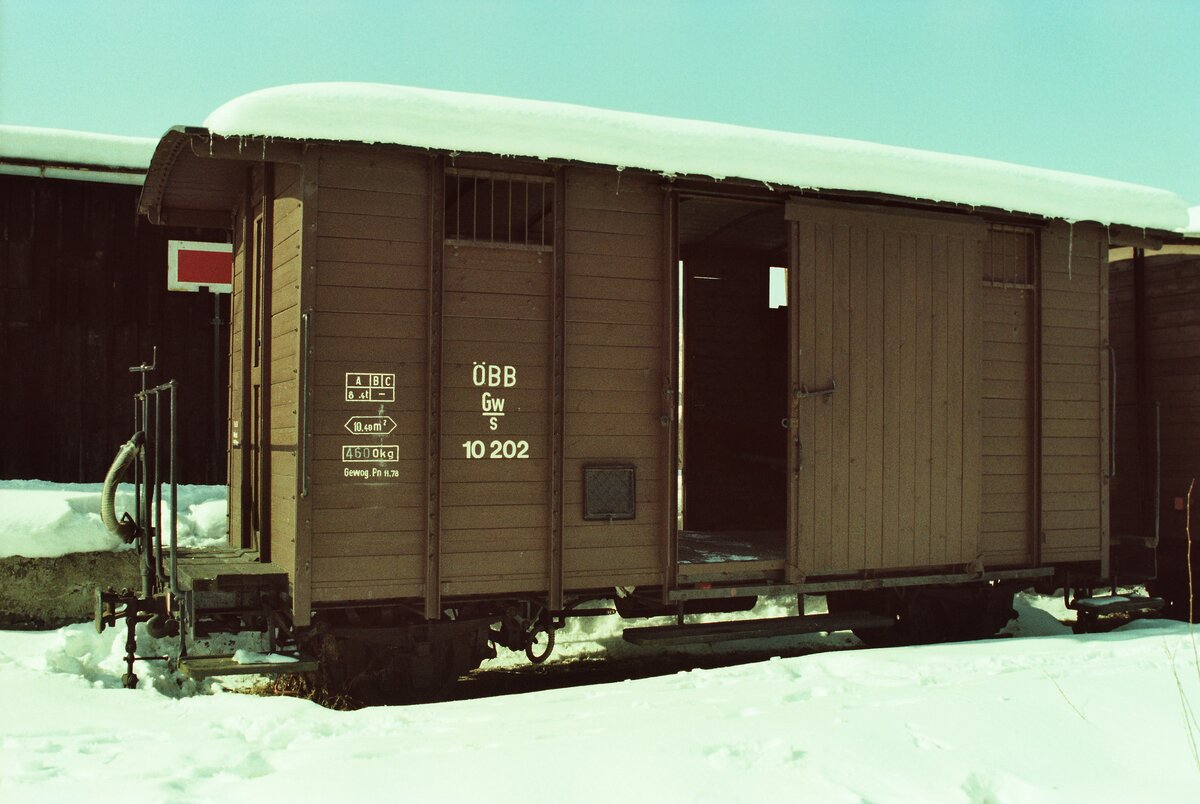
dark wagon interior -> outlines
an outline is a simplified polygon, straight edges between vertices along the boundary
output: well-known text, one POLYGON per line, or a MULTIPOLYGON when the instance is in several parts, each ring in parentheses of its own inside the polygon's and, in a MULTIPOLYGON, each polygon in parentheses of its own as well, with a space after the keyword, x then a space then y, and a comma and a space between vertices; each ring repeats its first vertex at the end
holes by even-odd
POLYGON ((787 524, 788 311, 786 305, 787 226, 779 203, 686 194, 679 199, 680 308, 681 472, 679 559, 684 564, 743 561, 783 562, 787 524))

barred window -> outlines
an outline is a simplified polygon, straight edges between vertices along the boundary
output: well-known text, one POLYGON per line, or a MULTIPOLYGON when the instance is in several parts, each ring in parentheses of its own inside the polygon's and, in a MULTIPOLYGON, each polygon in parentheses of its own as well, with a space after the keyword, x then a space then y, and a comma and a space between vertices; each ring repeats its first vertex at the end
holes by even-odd
POLYGON ((1023 289, 1033 289, 1035 282, 1036 239, 1033 230, 1010 226, 994 225, 989 229, 984 264, 984 284, 989 285, 1023 289))
POLYGON ((500 173, 489 171, 448 169, 445 178, 446 217, 445 215, 446 240, 545 249, 552 249, 554 238, 554 183, 552 178, 528 175, 500 173))

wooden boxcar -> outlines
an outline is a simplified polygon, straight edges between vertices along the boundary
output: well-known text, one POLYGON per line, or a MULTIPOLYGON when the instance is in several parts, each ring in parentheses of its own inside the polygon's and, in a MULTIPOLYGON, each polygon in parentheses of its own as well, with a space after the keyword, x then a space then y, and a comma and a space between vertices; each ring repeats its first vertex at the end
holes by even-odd
MULTIPOLYGON (((516 628, 563 615, 581 600, 612 597, 623 614, 730 608, 763 593, 826 593, 832 610, 865 609, 899 626, 924 620, 932 637, 988 634, 1006 619, 1013 586, 1040 583, 1090 587, 1114 576, 1110 560, 1109 247, 1179 223, 1184 205, 1168 193, 975 160, 544 104, 412 91, 338 111, 338 93, 249 96, 202 127, 168 131, 153 158, 140 206, 155 224, 228 227, 235 245, 229 436, 230 540, 242 560, 274 566, 293 628, 385 626, 429 631, 430 624, 515 618, 516 628), (772 284, 787 291, 772 307, 772 284)), ((195 565, 183 588, 216 588, 220 572, 195 565)))
POLYGON ((215 369, 227 359, 228 296, 215 307, 212 295, 167 291, 167 240, 172 239, 223 241, 226 230, 168 229, 147 225, 136 208, 154 140, 0 125, 0 378, 0 478, 31 478, 63 482, 98 482, 112 459, 112 445, 128 438, 131 418, 126 368, 149 360, 157 346, 161 365, 187 389, 192 403, 180 430, 180 479, 191 484, 225 482, 223 423, 227 417, 224 395, 214 399, 211 389, 215 369), (214 313, 224 321, 214 339, 214 313))
MULTIPOLYGON (((1171 612, 1179 617, 1197 616, 1190 608, 1187 549, 1189 493, 1192 509, 1200 508, 1200 492, 1192 489, 1193 481, 1200 479, 1200 235, 1162 237, 1137 247, 1119 247, 1110 252, 1111 339, 1114 350, 1116 415, 1115 442, 1115 475, 1112 486, 1111 516, 1114 553, 1130 565, 1143 564, 1143 574, 1157 579, 1151 587, 1171 604, 1171 612)), ((1192 577, 1200 583, 1200 550, 1192 551, 1192 577)))

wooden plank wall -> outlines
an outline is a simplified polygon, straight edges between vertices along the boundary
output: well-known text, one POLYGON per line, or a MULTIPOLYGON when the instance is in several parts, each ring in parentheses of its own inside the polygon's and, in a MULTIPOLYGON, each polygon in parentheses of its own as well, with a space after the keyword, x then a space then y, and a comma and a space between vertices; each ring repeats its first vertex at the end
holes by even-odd
MULTIPOLYGON (((1184 540, 1186 511, 1176 507, 1185 500, 1192 477, 1200 479, 1200 256, 1178 255, 1157 256, 1148 250, 1145 261, 1145 352, 1147 363, 1149 432, 1153 432, 1154 401, 1161 403, 1161 473, 1160 528, 1163 540, 1184 540)), ((1134 281, 1133 260, 1113 264, 1110 274, 1111 335, 1117 358, 1118 421, 1117 474, 1112 485, 1112 525, 1114 533, 1144 536, 1153 535, 1153 512, 1141 513, 1140 450, 1136 416, 1136 351, 1134 335, 1134 281)), ((1154 462, 1153 444, 1146 444, 1146 473, 1153 484, 1154 462)), ((1194 508, 1200 493, 1193 493, 1194 508)))
POLYGON ((832 397, 797 400, 803 465, 797 477, 794 517, 797 529, 792 561, 803 576, 848 571, 971 564, 979 557, 981 404, 980 325, 983 226, 980 222, 906 213, 875 213, 834 205, 791 203, 787 215, 794 223, 792 297, 798 305, 799 384, 822 390, 836 380, 839 388, 832 397))
MULTIPOLYGON (((215 308, 211 294, 166 291, 166 260, 168 239, 225 241, 225 232, 152 226, 136 214, 139 186, 0 175, 0 422, 0 478, 40 479, 59 482, 101 482, 119 446, 132 435, 132 395, 140 386, 139 376, 128 373, 128 367, 150 359, 152 346, 158 346, 159 370, 148 377, 152 385, 174 378, 180 382, 179 457, 182 483, 219 483, 225 480, 225 466, 217 428, 226 415, 223 402, 214 412, 214 361, 223 361, 225 346, 214 356, 212 319, 215 308)), ((228 321, 228 301, 222 296, 221 316, 228 321)))
POLYGON ((441 489, 442 493, 442 528, 440 562, 444 593, 453 594, 547 589, 549 584, 546 529, 550 459, 551 311, 552 249, 485 246, 465 243, 447 243, 444 254, 441 489), (494 407, 502 400, 504 411, 494 407))
MULTIPOLYGON (((313 474, 313 601, 415 596, 422 593, 424 579, 426 376, 428 309, 428 161, 425 157, 364 149, 327 148, 321 159, 313 339, 315 384, 313 474), (340 447, 361 441, 348 436, 342 426, 350 415, 389 414, 399 425, 393 435, 371 441, 399 445, 398 478, 367 481, 345 477, 340 447), (396 402, 370 409, 343 399, 343 381, 347 371, 396 373, 396 402)), ((653 178, 628 179, 618 189, 616 173, 571 169, 566 174, 565 290, 564 571, 571 585, 662 582, 662 478, 667 438, 662 423, 663 194, 653 178), (631 522, 583 522, 583 465, 631 461, 637 468, 637 518, 631 522)), ((452 242, 444 250, 441 477, 441 592, 448 595, 537 591, 548 587, 547 532, 549 493, 550 284, 553 251, 452 242), (477 386, 473 375, 476 363, 515 369, 515 386, 477 386), (483 391, 505 399, 505 416, 493 431, 481 408, 483 391), (487 458, 468 458, 464 443, 481 441, 487 458), (530 457, 502 459, 508 442, 530 457)))
POLYGON ((662 583, 664 577, 662 536, 668 515, 663 472, 675 445, 669 444, 669 429, 661 423, 666 380, 663 376, 664 287, 665 259, 664 195, 657 177, 571 167, 566 172, 566 374, 564 568, 568 589, 662 583), (583 466, 595 463, 632 463, 636 469, 636 519, 610 522, 582 520, 583 466))
POLYGON ((1108 465, 1108 351, 1107 245, 1105 232, 1097 227, 1056 223, 1043 230, 1041 241, 1041 390, 1041 502, 1041 562, 1107 560, 1108 536, 1108 482, 1104 474, 1108 465))
POLYGON ((303 205, 301 201, 303 174, 298 166, 279 165, 275 168, 273 198, 270 212, 272 216, 270 358, 269 372, 271 407, 269 413, 270 484, 271 540, 270 560, 291 572, 295 570, 297 509, 297 464, 300 336, 299 329, 300 318, 299 297, 303 205))
POLYGON ((985 567, 1025 564, 1033 560, 1036 517, 1037 328, 1036 234, 1032 231, 995 227, 989 228, 982 289, 982 391, 982 500, 981 541, 985 567))
POLYGON ((229 378, 227 461, 229 492, 227 516, 228 530, 228 543, 232 546, 241 546, 244 502, 247 493, 243 481, 243 452, 248 434, 242 424, 245 375, 243 364, 246 266, 250 223, 247 219, 246 204, 244 203, 235 211, 233 233, 233 276, 230 303, 229 378))
POLYGON ((312 325, 314 403, 312 413, 313 446, 309 470, 312 477, 312 596, 313 602, 417 596, 424 584, 425 499, 426 313, 429 251, 428 192, 429 158, 395 151, 328 147, 320 152, 318 211, 305 215, 305 225, 316 225, 316 284, 312 325), (345 400, 346 372, 376 372, 396 375, 394 402, 362 403, 345 400), (382 464, 342 462, 342 446, 397 445, 400 460, 382 464), (351 436, 343 425, 353 415, 389 415, 397 424, 395 431, 387 436, 351 436), (345 469, 396 470, 397 477, 347 478, 345 469))

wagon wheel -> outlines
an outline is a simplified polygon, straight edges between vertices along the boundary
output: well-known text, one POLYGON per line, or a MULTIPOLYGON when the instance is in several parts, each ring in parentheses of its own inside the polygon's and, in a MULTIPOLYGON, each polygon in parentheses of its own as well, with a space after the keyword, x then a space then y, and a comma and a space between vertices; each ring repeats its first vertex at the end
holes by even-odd
POLYGON ((541 664, 552 654, 555 644, 555 630, 552 626, 547 628, 538 625, 525 634, 525 652, 529 660, 535 664, 541 664), (539 652, 538 648, 538 633, 545 633, 545 644, 539 652))

